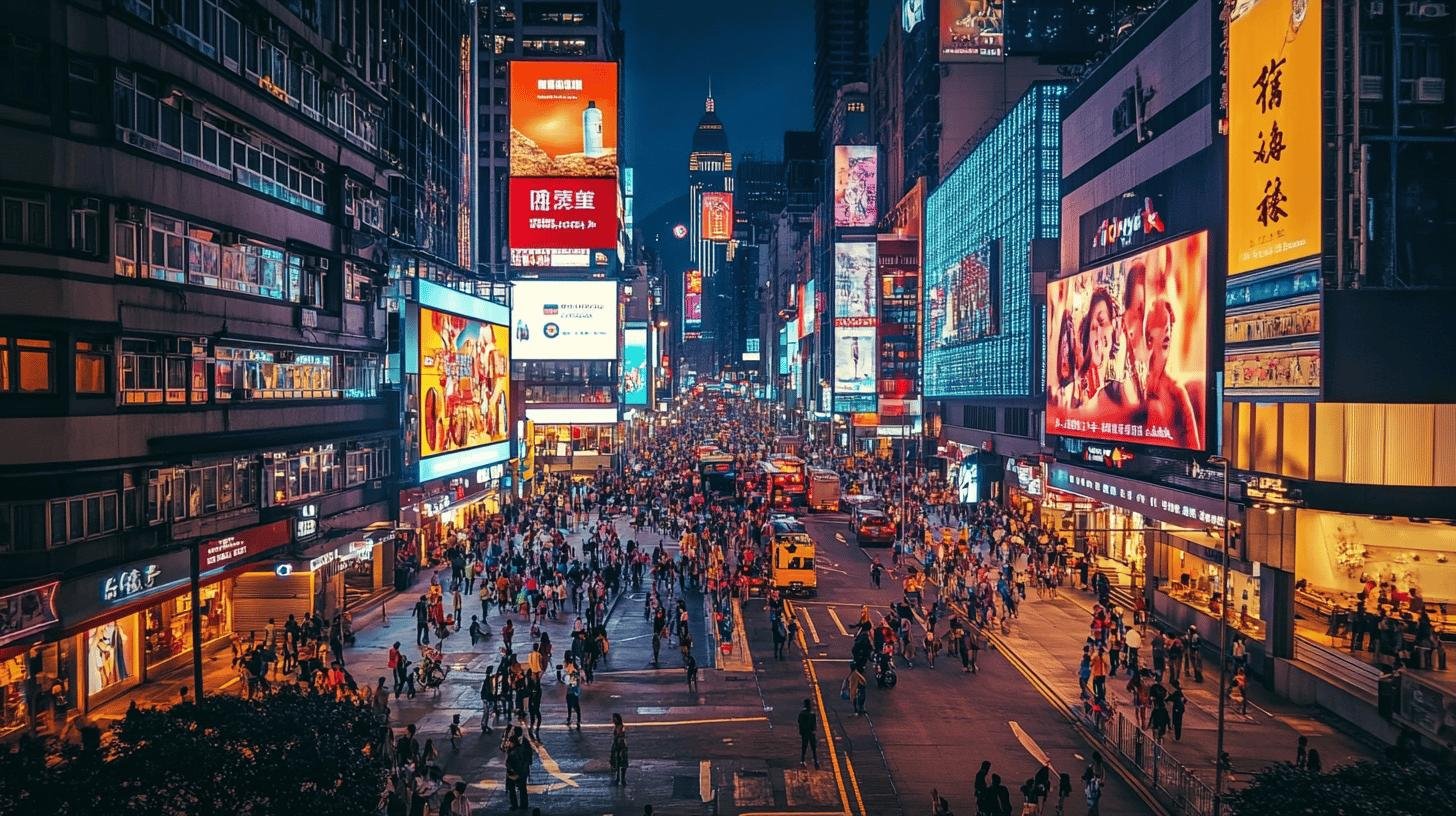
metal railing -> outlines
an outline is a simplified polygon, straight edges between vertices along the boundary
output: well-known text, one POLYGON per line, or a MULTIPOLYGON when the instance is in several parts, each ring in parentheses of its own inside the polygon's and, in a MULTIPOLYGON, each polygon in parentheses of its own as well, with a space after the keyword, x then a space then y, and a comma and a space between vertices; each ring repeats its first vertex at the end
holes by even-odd
POLYGON ((1100 729, 1090 718, 1086 722, 1093 734, 1099 738, 1105 748, 1116 752, 1128 769, 1135 771, 1172 813, 1182 816, 1210 816, 1213 812, 1213 788, 1167 752, 1148 730, 1142 728, 1119 711, 1114 720, 1103 723, 1100 729))

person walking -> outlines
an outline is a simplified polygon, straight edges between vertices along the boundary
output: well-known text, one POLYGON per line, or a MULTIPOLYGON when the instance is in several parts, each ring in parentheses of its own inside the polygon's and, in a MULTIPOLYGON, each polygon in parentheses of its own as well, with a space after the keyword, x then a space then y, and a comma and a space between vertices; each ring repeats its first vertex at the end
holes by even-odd
POLYGON ((807 698, 803 702, 803 706, 798 715, 798 728, 801 739, 801 753, 800 766, 804 768, 806 755, 812 752, 815 769, 820 767, 817 752, 816 723, 815 716, 811 708, 811 700, 807 698))
POLYGON ((1181 687, 1175 687, 1169 698, 1171 705, 1171 722, 1175 741, 1181 741, 1181 735, 1184 717, 1186 710, 1187 700, 1181 687))
POLYGON ((624 721, 619 713, 613 713, 613 734, 610 752, 610 766, 613 772, 613 783, 625 787, 629 755, 624 721))
POLYGON ((851 666, 847 692, 852 702, 853 712, 857 717, 865 714, 865 704, 867 693, 867 679, 861 667, 857 664, 851 666))
POLYGON ((581 726, 580 683, 580 673, 574 661, 568 663, 565 676, 567 713, 566 724, 570 728, 572 712, 576 714, 578 730, 581 726))
POLYGON ((427 645, 429 641, 430 627, 430 607, 425 595, 421 595, 413 608, 417 633, 417 645, 427 645))
POLYGON ((515 726, 508 737, 503 741, 502 749, 506 754, 506 786, 511 810, 529 809, 528 792, 529 770, 535 754, 533 749, 520 726, 515 726))

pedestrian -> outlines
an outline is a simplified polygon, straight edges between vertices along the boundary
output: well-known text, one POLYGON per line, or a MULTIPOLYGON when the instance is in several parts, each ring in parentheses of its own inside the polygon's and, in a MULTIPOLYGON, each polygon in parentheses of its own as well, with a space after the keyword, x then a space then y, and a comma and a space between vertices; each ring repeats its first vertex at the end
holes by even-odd
POLYGON ((511 810, 528 808, 528 784, 530 767, 535 755, 534 751, 520 726, 515 726, 502 743, 502 749, 506 755, 506 786, 511 810))
POLYGON ((978 816, 983 816, 992 812, 992 804, 988 800, 988 793, 990 789, 990 778, 992 762, 983 760, 974 779, 974 795, 978 816))
POLYGON ((417 645, 427 645, 429 641, 430 629, 430 619, 429 604, 425 595, 421 595, 413 609, 416 624, 417 636, 417 645))
POLYGON ((566 725, 570 728, 572 712, 575 712, 577 719, 577 728, 581 728, 580 685, 580 674, 574 661, 567 664, 565 679, 566 679, 566 700, 567 708, 566 725))
POLYGON ((1011 802, 1009 789, 1003 784, 1000 775, 992 773, 990 787, 987 796, 993 808, 992 813, 996 816, 1012 816, 1011 802))
POLYGON ((1311 773, 1318 774, 1322 773, 1322 762, 1318 750, 1312 748, 1308 750, 1306 758, 1305 769, 1311 773))
POLYGON ((1099 816, 1100 812, 1099 806, 1102 789, 1102 780, 1093 773, 1090 765, 1084 783, 1084 796, 1088 807, 1087 816, 1099 816))
POLYGON ((684 666, 688 688, 689 692, 696 692, 698 689, 698 664, 694 656, 690 652, 684 655, 684 666))
POLYGON ((806 755, 812 751, 814 766, 817 770, 820 766, 817 754, 816 721, 814 713, 811 708, 811 700, 807 698, 803 700, 803 706, 798 715, 798 728, 801 739, 801 752, 800 767, 804 767, 806 755))
POLYGON ((1300 735, 1297 740, 1296 749, 1295 767, 1301 769, 1305 768, 1307 764, 1308 744, 1308 740, 1307 736, 1300 735))
POLYGON ((459 743, 463 735, 460 719, 461 715, 457 713, 453 715, 452 721, 449 727, 449 738, 452 746, 452 750, 458 751, 459 747, 459 743))
POLYGON ((472 647, 476 646, 482 635, 482 631, 478 616, 472 614, 472 619, 468 630, 471 640, 472 647))
POLYGON ((1180 687, 1175 687, 1169 698, 1171 705, 1171 722, 1175 741, 1181 741, 1181 735, 1187 703, 1187 699, 1180 687))
POLYGON ((482 703, 482 733, 488 734, 492 732, 490 725, 490 720, 497 710, 496 705, 496 677, 494 673, 495 666, 488 666, 480 690, 480 695, 482 703))
POLYGON ((441 800, 440 806, 437 811, 437 816, 469 816, 473 813, 474 805, 467 797, 467 785, 463 782, 456 782, 453 788, 447 791, 441 800))
POLYGON ((1072 780, 1069 774, 1064 772, 1059 775, 1058 786, 1058 802, 1056 810, 1056 816, 1064 816, 1065 812, 1065 803, 1072 793, 1072 780))
POLYGON ((628 750, 625 727, 622 717, 619 713, 613 713, 613 734, 610 752, 610 765, 613 772, 613 783, 625 787, 628 764, 628 750))
POLYGON ((786 629, 781 616, 773 620, 772 629, 772 638, 774 650, 774 659, 781 660, 784 658, 784 647, 787 637, 786 629))
POLYGON ((860 665, 852 665, 850 671, 847 692, 852 702, 853 712, 857 717, 865 714, 865 704, 867 693, 867 679, 860 665))

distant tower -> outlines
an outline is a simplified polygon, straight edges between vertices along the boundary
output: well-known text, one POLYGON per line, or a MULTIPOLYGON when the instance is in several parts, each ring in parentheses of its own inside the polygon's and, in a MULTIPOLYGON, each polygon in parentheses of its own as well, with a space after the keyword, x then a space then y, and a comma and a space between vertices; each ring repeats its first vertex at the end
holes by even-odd
POLYGON ((710 79, 703 114, 695 129, 689 161, 689 188, 687 222, 689 229, 690 268, 700 269, 703 277, 702 326, 702 342, 689 342, 683 350, 689 362, 701 375, 717 371, 719 363, 715 340, 726 311, 720 302, 727 289, 717 278, 726 265, 728 246, 727 242, 707 240, 704 236, 702 220, 702 197, 704 193, 717 192, 732 193, 734 188, 733 163, 724 126, 716 114, 710 79))

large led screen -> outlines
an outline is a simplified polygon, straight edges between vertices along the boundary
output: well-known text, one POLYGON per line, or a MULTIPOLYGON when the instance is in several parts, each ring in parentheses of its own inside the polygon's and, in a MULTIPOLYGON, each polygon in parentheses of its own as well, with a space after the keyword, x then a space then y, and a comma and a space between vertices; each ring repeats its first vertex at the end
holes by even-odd
POLYGON ((508 225, 510 246, 516 250, 575 250, 582 255, 589 255, 589 250, 614 248, 619 242, 617 181, 609 178, 510 178, 509 183, 508 225))
POLYGON ((607 281, 518 281, 512 287, 513 358, 524 360, 611 360, 617 358, 618 307, 616 282, 607 281))
POLYGON ((999 322, 1001 281, 1000 256, 997 242, 989 241, 940 269, 932 270, 927 285, 927 352, 953 348, 999 333, 999 322))
POLYGON ((1000 61, 1005 57, 1003 0, 941 0, 939 21, 941 62, 970 61, 1000 61))
POLYGON ((834 316, 837 325, 839 320, 847 318, 873 318, 877 316, 876 244, 872 241, 860 242, 841 242, 835 244, 835 293, 834 316))
POLYGON ((517 61, 510 63, 510 175, 517 177, 592 177, 616 179, 618 167, 618 72, 616 63, 581 61, 517 61))
POLYGON ((419 313, 419 341, 420 457, 428 457, 505 441, 509 434, 509 331, 507 327, 421 306, 419 313))
POLYGON ((684 274, 683 332, 685 339, 695 339, 701 336, 702 322, 703 276, 701 270, 695 269, 689 269, 684 274))
POLYGON ((624 347, 621 384, 622 400, 624 404, 634 406, 646 405, 648 401, 648 387, 649 379, 647 367, 648 355, 648 330, 644 327, 629 327, 624 330, 624 347))
POLYGON ((733 194, 728 192, 718 192, 714 191, 701 193, 700 234, 705 241, 729 241, 732 237, 734 217, 733 194))
POLYGON ((878 361, 875 325, 863 326, 839 326, 835 328, 835 342, 834 393, 839 394, 875 394, 877 390, 876 383, 876 372, 878 361))
POLYGON ((1309 0, 1246 0, 1237 4, 1229 30, 1228 271, 1231 276, 1313 256, 1321 250, 1322 118, 1322 3, 1309 0))
POLYGON ((1207 373, 1207 232, 1199 232, 1047 285, 1047 393, 1046 431, 1051 434, 1196 450, 1204 449, 1207 373))
POLYGON ((877 170, 878 148, 873 145, 840 145, 835 147, 834 219, 836 227, 873 227, 878 221, 877 200, 877 170))

